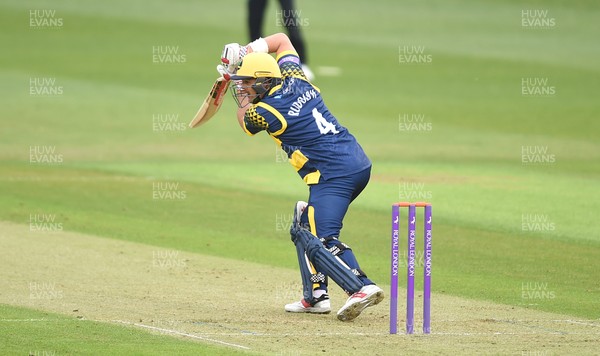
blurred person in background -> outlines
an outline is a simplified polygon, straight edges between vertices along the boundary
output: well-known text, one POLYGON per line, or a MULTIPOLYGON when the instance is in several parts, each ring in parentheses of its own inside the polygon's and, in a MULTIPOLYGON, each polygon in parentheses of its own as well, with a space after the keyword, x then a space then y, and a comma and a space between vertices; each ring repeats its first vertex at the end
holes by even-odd
MULTIPOLYGON (((281 8, 280 20, 287 29, 288 36, 299 56, 302 64, 303 71, 309 81, 313 81, 315 77, 314 74, 308 66, 308 61, 305 44, 299 27, 304 23, 299 15, 301 11, 295 10, 294 4, 293 0, 278 0, 281 8)), ((267 7, 267 0, 248 0, 248 21, 250 41, 254 41, 262 36, 263 21, 266 7, 267 7)), ((281 22, 277 22, 279 26, 281 22)))

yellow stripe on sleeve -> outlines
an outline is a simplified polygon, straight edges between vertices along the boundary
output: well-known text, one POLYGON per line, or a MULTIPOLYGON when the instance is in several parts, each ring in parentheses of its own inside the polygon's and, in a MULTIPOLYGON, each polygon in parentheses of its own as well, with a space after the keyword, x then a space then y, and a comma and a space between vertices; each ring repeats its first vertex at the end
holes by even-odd
POLYGON ((272 113, 281 123, 282 127, 278 131, 271 133, 271 135, 276 136, 277 136, 283 133, 287 128, 287 122, 281 113, 279 113, 276 109, 269 105, 263 102, 260 102, 255 105, 261 107, 272 113))
POLYGON ((296 56, 299 57, 298 53, 294 50, 288 50, 286 51, 280 52, 276 57, 276 61, 279 61, 280 58, 286 55, 287 55, 291 54, 296 56))

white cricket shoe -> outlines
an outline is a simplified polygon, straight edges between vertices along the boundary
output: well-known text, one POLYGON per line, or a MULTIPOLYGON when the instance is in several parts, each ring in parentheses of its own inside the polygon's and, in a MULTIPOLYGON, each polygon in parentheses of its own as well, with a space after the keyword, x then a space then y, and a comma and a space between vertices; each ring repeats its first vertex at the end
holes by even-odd
POLYGON ((323 314, 327 314, 331 312, 330 302, 329 298, 327 294, 323 294, 321 297, 314 299, 312 303, 308 303, 307 301, 303 299, 300 301, 285 305, 285 311, 289 312, 300 313, 308 313, 323 314))
POLYGON ((358 317, 365 308, 378 304, 384 299, 384 294, 382 289, 375 285, 367 285, 362 287, 359 291, 350 296, 343 307, 337 312, 337 318, 342 321, 351 321, 358 317))

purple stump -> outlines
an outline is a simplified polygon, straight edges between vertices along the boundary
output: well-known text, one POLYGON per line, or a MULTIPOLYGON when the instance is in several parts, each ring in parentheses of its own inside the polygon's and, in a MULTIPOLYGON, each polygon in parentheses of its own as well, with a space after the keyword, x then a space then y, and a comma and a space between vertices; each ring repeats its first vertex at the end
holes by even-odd
POLYGON ((413 334, 414 330, 414 283, 416 259, 416 206, 412 203, 409 207, 408 218, 408 238, 407 261, 407 299, 406 322, 406 334, 413 334))
POLYGON ((431 205, 426 205, 424 208, 424 270, 423 313, 423 334, 430 334, 430 307, 431 285, 432 242, 432 209, 431 205))
POLYGON ((399 206, 395 203, 392 207, 392 216, 391 249, 391 270, 390 274, 391 278, 390 285, 390 334, 397 334, 397 315, 398 293, 398 284, 399 238, 399 206))

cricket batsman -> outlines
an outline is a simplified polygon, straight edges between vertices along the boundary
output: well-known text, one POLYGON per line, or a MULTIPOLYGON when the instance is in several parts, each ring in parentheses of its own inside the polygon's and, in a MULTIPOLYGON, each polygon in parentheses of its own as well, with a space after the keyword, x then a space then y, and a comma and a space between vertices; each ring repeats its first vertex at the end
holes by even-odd
POLYGON ((370 178, 371 162, 355 138, 333 115, 326 106, 317 87, 311 84, 303 72, 297 53, 286 34, 280 33, 258 39, 245 46, 235 43, 225 45, 221 57, 221 63, 217 69, 224 78, 231 80, 231 91, 238 106, 237 119, 242 129, 251 136, 265 130, 287 154, 291 164, 309 188, 308 202, 298 201, 294 209, 294 217, 290 233, 296 248, 303 286, 303 297, 300 301, 285 305, 286 312, 323 314, 331 311, 328 289, 329 277, 350 296, 337 313, 337 318, 342 321, 352 321, 366 308, 380 303, 384 297, 383 290, 374 284, 360 267, 352 249, 339 239, 343 219, 351 202, 362 192, 370 178))

